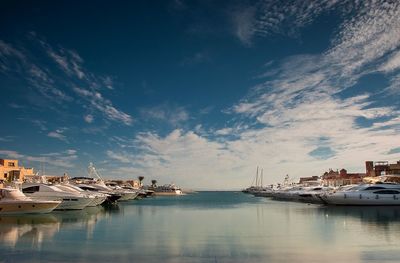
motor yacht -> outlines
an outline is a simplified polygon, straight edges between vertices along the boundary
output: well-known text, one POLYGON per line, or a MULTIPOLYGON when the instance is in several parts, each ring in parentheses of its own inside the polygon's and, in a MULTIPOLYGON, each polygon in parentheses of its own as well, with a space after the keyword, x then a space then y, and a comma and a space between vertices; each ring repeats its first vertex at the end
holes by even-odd
POLYGON ((9 188, 2 188, 0 191, 0 215, 5 214, 14 214, 37 213, 48 213, 52 211, 60 205, 61 201, 37 200, 33 200, 22 193, 19 189, 9 188))
POLYGON ((86 191, 74 185, 68 183, 66 184, 59 184, 54 186, 64 191, 75 193, 79 193, 87 196, 87 197, 92 199, 92 201, 93 202, 89 203, 88 207, 93 207, 101 204, 107 199, 107 195, 102 193, 86 191))
POLYGON ((286 186, 279 188, 275 191, 273 193, 272 198, 277 200, 288 201, 299 201, 299 192, 303 191, 303 186, 299 186, 297 185, 295 186, 286 186))
POLYGON ((76 177, 69 180, 82 189, 89 190, 88 186, 95 188, 97 191, 105 193, 109 195, 108 202, 113 204, 116 200, 120 201, 129 200, 135 199, 139 192, 136 191, 131 191, 123 189, 117 185, 107 186, 105 182, 97 171, 93 164, 94 163, 90 163, 88 167, 88 177, 76 177))
POLYGON ((39 183, 24 183, 22 186, 22 192, 27 196, 35 200, 62 200, 61 204, 55 210, 80 210, 84 208, 90 204, 94 199, 80 193, 74 193, 70 191, 61 190, 61 189, 55 186, 39 183))
POLYGON ((319 195, 320 199, 326 204, 339 205, 400 205, 400 184, 386 183, 377 183, 375 184, 364 184, 348 187, 342 188, 319 195))
POLYGON ((334 189, 330 187, 320 186, 314 186, 312 187, 306 187, 302 190, 301 190, 296 193, 297 197, 296 199, 301 202, 310 203, 322 203, 322 201, 319 197, 319 195, 329 191, 331 191, 334 189))
POLYGON ((147 189, 150 190, 154 191, 154 195, 159 196, 164 196, 179 195, 183 195, 183 193, 181 189, 173 184, 165 184, 167 185, 157 186, 152 186, 147 189))
POLYGON ((274 195, 274 191, 272 187, 270 188, 263 188, 260 190, 253 193, 254 196, 259 197, 272 197, 274 195))
POLYGON ((118 200, 120 199, 122 195, 116 193, 107 187, 104 187, 100 185, 93 183, 92 183, 75 182, 74 185, 79 188, 86 191, 96 194, 96 193, 100 193, 106 195, 106 200, 101 204, 113 204, 118 200))
POLYGON ((119 201, 124 201, 133 200, 139 195, 139 191, 138 191, 134 189, 128 189, 120 187, 117 183, 113 182, 106 182, 108 183, 104 184, 116 193, 121 195, 121 199, 120 197, 119 201))

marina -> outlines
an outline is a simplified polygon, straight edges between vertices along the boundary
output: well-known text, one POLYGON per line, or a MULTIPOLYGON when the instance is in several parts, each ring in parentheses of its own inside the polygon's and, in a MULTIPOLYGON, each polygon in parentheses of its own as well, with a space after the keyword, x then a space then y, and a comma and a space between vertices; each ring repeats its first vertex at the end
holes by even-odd
POLYGON ((246 194, 251 194, 257 197, 265 197, 277 200, 312 203, 328 205, 367 206, 400 206, 400 160, 395 163, 365 161, 366 173, 353 173, 349 174, 345 169, 341 169, 340 172, 331 170, 321 176, 301 177, 298 183, 290 182, 289 176, 286 175, 282 184, 271 185, 264 187, 262 184, 262 174, 259 180, 258 167, 255 179, 256 184, 241 191, 246 194))
MULTIPOLYGON (((56 261, 69 262, 129 262, 133 261, 158 262, 319 262, 321 257, 326 262, 348 261, 355 262, 396 262, 400 260, 397 246, 400 239, 400 186, 397 173, 400 162, 383 166, 381 162, 366 162, 366 174, 359 174, 361 181, 343 171, 334 178, 332 172, 300 179, 299 183, 293 183, 287 174, 282 184, 263 186, 263 169, 258 168, 252 185, 242 191, 183 191, 173 184, 158 186, 156 179, 148 186, 141 185, 145 177, 139 177, 138 181, 104 180, 99 174, 93 164, 89 164, 87 176, 70 178, 66 176, 52 177, 25 174, 23 180, 3 180, 0 203, 0 246, 1 262, 52 262, 56 261), (349 184, 335 186, 337 180, 349 184), (348 176, 352 177, 352 181, 346 181, 348 176)), ((13 178, 26 168, 15 166, 16 160, 1 160, 3 164, 11 163, 13 178)))

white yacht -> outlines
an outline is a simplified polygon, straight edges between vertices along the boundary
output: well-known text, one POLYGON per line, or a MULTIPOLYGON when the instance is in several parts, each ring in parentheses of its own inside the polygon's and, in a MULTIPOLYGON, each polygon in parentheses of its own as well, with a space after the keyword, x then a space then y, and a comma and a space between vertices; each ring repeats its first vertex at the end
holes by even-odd
POLYGON ((89 185, 104 193, 110 194, 110 200, 114 200, 111 202, 120 201, 131 200, 135 199, 138 195, 138 191, 133 191, 121 188, 115 183, 111 182, 109 186, 107 186, 102 178, 97 171, 93 164, 94 163, 90 163, 88 167, 88 173, 89 177, 76 177, 71 179, 72 182, 82 189, 82 187, 87 188, 83 190, 90 190, 83 185, 89 186, 89 185))
POLYGON ((297 200, 301 202, 312 203, 323 203, 319 196, 320 195, 322 194, 333 190, 333 188, 324 186, 315 186, 311 187, 305 187, 304 189, 297 192, 297 200))
POLYGON ((375 184, 363 184, 344 188, 340 188, 335 191, 331 191, 318 196, 327 204, 340 205, 400 205, 400 184, 386 183, 377 183, 375 184))
POLYGON ((35 200, 62 200, 61 204, 55 210, 80 210, 84 208, 90 204, 94 199, 79 193, 75 193, 68 191, 61 190, 61 189, 54 186, 38 183, 24 183, 22 186, 22 192, 29 197, 35 200))
POLYGON ((9 188, 2 188, 0 191, 0 215, 5 214, 14 214, 37 213, 48 213, 52 211, 60 205, 61 201, 54 201, 34 200, 24 195, 19 189, 9 188))
POLYGON ((106 196, 106 201, 102 203, 112 204, 114 203, 121 198, 121 195, 116 193, 107 187, 102 186, 95 183, 88 183, 87 181, 77 180, 72 184, 79 188, 86 191, 93 193, 98 193, 105 194, 106 196))
POLYGON ((279 189, 278 189, 273 193, 272 198, 277 200, 292 201, 299 201, 299 195, 298 197, 299 192, 303 191, 303 189, 304 187, 300 185, 296 185, 294 186, 288 186, 282 187, 279 189))
POLYGON ((59 184, 54 186, 64 191, 75 193, 79 193, 87 196, 87 197, 92 199, 92 201, 93 202, 89 203, 88 207, 93 207, 101 204, 107 199, 107 195, 99 192, 95 193, 94 192, 86 191, 74 185, 68 183, 66 184, 59 184))
POLYGON ((108 183, 104 184, 116 193, 121 195, 121 198, 117 201, 124 201, 133 200, 139 195, 139 191, 132 189, 128 189, 120 187, 117 183, 113 182, 106 182, 108 183))
POLYGON ((253 193, 254 196, 259 197, 273 197, 274 193, 274 189, 271 187, 269 188, 264 188, 260 190, 253 193))
POLYGON ((157 186, 153 186, 148 189, 154 191, 154 195, 159 196, 183 195, 183 194, 182 190, 173 184, 165 184, 167 185, 157 186))

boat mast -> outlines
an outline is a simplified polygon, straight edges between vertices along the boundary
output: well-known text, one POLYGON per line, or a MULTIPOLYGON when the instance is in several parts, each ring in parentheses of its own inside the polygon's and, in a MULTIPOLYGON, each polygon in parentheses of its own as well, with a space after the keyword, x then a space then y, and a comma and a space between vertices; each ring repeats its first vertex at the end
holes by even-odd
POLYGON ((256 178, 256 186, 257 188, 259 183, 258 172, 259 168, 257 165, 256 178))

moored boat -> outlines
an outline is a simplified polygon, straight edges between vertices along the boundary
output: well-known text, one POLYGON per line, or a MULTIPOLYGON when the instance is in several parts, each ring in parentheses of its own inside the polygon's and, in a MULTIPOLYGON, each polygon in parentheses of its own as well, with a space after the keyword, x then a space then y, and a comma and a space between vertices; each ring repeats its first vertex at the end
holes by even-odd
POLYGON ((54 186, 40 183, 24 183, 22 186, 22 192, 27 196, 35 200, 62 200, 61 204, 55 210, 80 210, 84 208, 90 204, 93 200, 87 196, 83 195, 79 193, 75 193, 68 191, 61 190, 61 189, 54 186))
POLYGON ((373 206, 378 205, 400 205, 400 184, 384 183, 377 183, 375 184, 363 184, 336 190, 319 195, 320 199, 327 204, 336 205, 369 205, 373 206))
POLYGON ((154 191, 154 195, 157 196, 170 196, 183 195, 183 193, 181 189, 173 184, 165 184, 167 185, 157 186, 153 186, 150 188, 148 189, 154 191))
POLYGON ((33 200, 24 195, 19 189, 9 188, 2 188, 0 191, 0 214, 14 214, 37 213, 48 213, 52 211, 60 205, 61 201, 54 201, 46 200, 48 201, 40 200, 33 200))

